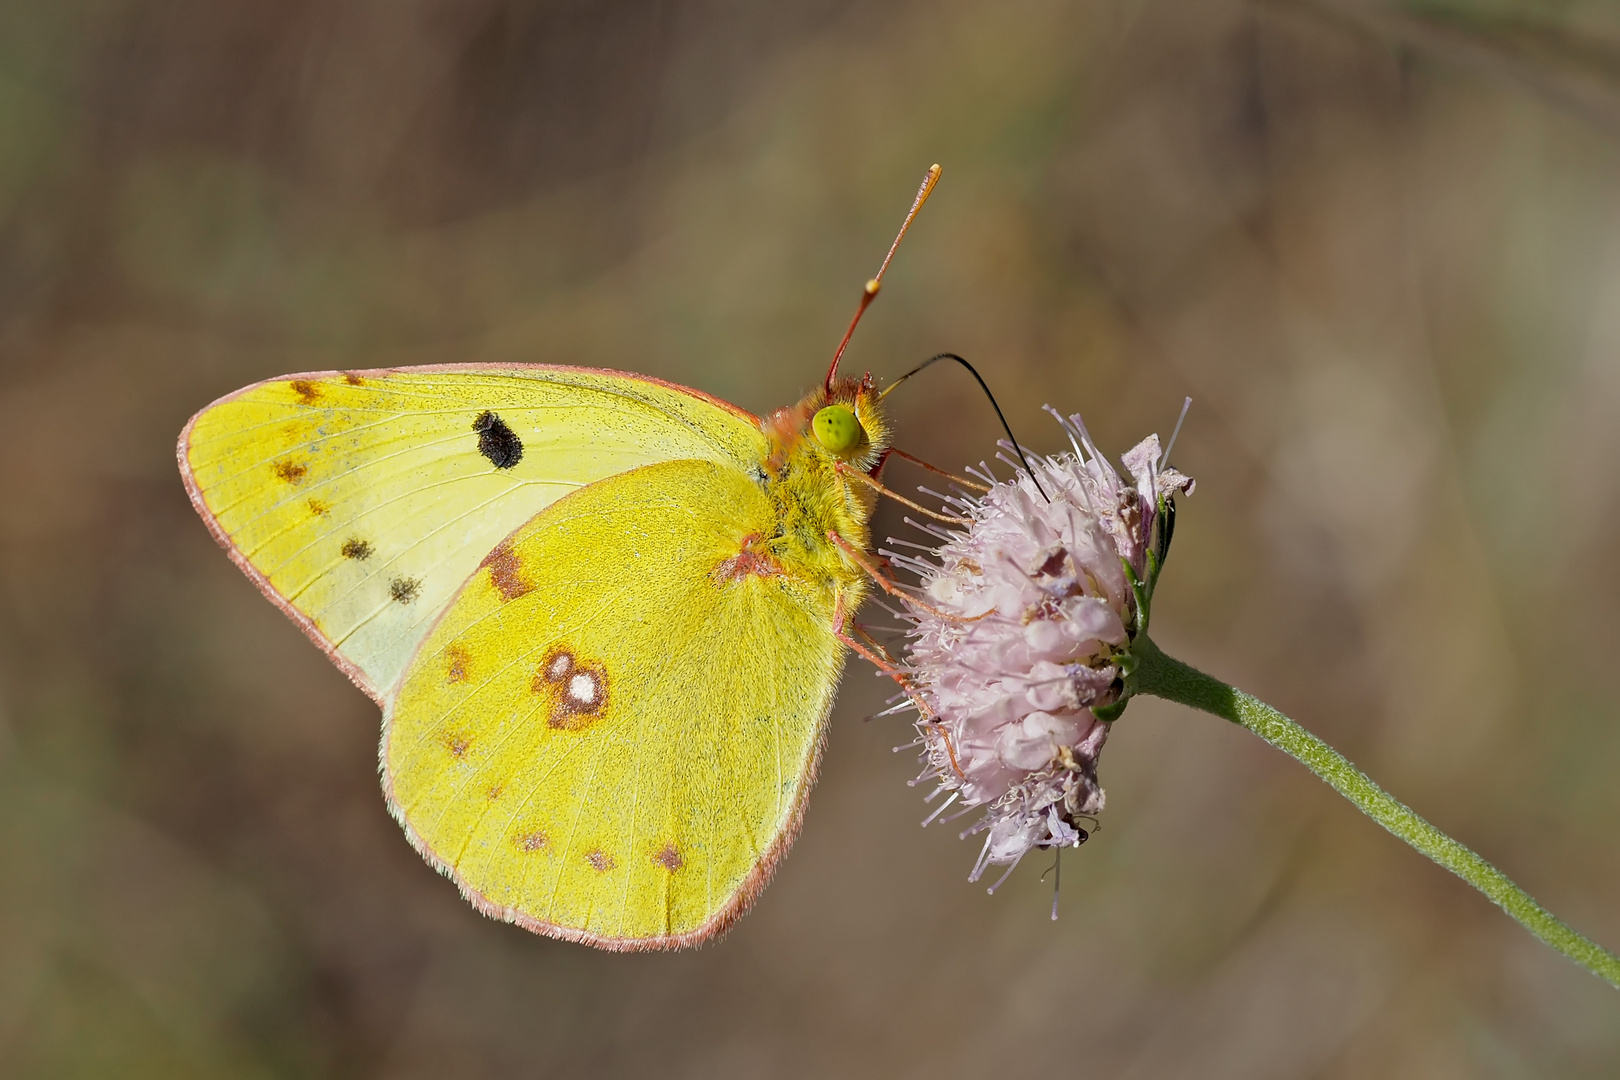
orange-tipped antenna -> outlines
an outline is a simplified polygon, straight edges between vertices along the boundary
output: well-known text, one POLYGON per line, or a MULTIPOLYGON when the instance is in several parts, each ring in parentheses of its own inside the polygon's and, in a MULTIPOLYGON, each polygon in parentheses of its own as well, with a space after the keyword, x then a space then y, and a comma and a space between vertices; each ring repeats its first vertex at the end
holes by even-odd
POLYGON ((882 278, 901 241, 935 186, 941 174, 941 165, 935 164, 929 168, 903 224, 884 259, 877 274, 865 284, 860 302, 848 328, 836 351, 828 372, 825 383, 826 393, 831 393, 841 358, 864 312, 880 290, 882 278))

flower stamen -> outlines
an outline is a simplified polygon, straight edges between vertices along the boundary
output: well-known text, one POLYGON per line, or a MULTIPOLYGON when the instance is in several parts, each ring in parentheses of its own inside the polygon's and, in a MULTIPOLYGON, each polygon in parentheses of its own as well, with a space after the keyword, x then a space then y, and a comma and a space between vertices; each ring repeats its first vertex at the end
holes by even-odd
POLYGON ((1022 860, 1024 853, 1020 853, 1020 855, 1009 864, 1001 876, 996 882, 987 889, 987 894, 993 895, 1010 876, 1022 860))
POLYGON ((847 556, 864 570, 881 589, 904 602, 910 607, 920 610, 940 619, 958 623, 970 623, 978 621, 993 613, 993 609, 976 616, 964 616, 942 610, 906 592, 869 563, 862 554, 845 540, 835 531, 828 531, 828 538, 843 550, 847 556))
POLYGON ((959 798, 961 792, 953 792, 949 798, 947 799, 926 818, 921 822, 921 826, 926 828, 959 798))

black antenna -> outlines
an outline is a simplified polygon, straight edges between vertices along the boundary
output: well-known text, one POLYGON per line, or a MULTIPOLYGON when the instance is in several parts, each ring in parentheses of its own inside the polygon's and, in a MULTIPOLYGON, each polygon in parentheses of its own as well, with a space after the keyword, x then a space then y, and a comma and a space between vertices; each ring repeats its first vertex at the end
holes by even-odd
POLYGON ((941 360, 953 360, 968 370, 978 383, 990 402, 1014 449, 1043 499, 1050 503, 1050 497, 1046 494, 1000 408, 984 379, 968 361, 956 354, 946 352, 935 355, 900 377, 892 384, 883 390, 880 397, 885 397, 902 383, 931 365, 941 360))

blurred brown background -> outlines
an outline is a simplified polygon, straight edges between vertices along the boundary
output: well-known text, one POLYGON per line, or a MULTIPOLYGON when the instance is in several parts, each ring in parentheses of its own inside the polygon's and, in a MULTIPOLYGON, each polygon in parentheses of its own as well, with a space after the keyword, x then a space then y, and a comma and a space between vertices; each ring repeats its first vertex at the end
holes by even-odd
MULTIPOLYGON (((896 4, 443 0, 15 0, 0 7, 0 1075, 21 1077, 1058 1076, 1151 1078, 1608 1077, 1620 1074, 1620 995, 1561 959, 1246 732, 1155 701, 1133 704, 1103 758, 1109 805, 1102 832, 1066 862, 1059 923, 1034 858, 994 898, 964 880, 977 846, 925 830, 903 722, 861 723, 885 691, 862 664, 851 667, 804 835, 756 909, 722 942, 685 955, 608 956, 482 920, 414 855, 385 813, 374 771, 378 713, 226 560, 187 506, 172 441, 190 413, 240 384, 289 371, 436 361, 525 360, 630 368, 703 388, 759 412, 791 400, 816 379, 927 164, 946 174, 852 349, 852 366, 890 377, 940 348, 976 359, 1026 442, 1057 448, 1042 402, 1080 411, 1116 454, 1196 399, 1175 462, 1198 479, 1154 613, 1160 643, 1291 712, 1594 938, 1620 947, 1620 48, 1613 4, 1027 0, 896 4)), ((994 418, 962 372, 938 368, 894 397, 904 446, 950 466, 993 454, 994 418)))

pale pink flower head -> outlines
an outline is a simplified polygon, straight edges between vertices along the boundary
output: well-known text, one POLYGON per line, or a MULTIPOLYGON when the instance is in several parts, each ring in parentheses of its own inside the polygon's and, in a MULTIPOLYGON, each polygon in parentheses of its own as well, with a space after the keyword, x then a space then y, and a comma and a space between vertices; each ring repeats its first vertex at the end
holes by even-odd
POLYGON ((1080 823, 1104 809, 1104 793, 1097 780, 1097 761, 1110 727, 1130 696, 1131 642, 1147 628, 1150 598, 1174 527, 1173 495, 1193 491, 1193 481, 1165 465, 1157 435, 1151 435, 1123 456, 1124 476, 1096 448, 1078 415, 1067 418, 1048 408, 1070 434, 1073 454, 1027 455, 1027 463, 1001 455, 1016 475, 1006 482, 978 472, 991 486, 983 495, 959 493, 946 499, 953 512, 969 520, 964 530, 931 529, 943 542, 932 550, 935 562, 885 550, 884 555, 919 574, 922 603, 906 607, 911 627, 903 672, 921 714, 917 722, 926 767, 921 780, 938 784, 930 800, 948 795, 932 818, 956 802, 984 812, 963 835, 986 834, 969 880, 977 880, 991 863, 1012 866, 1034 848, 1077 846, 1088 835, 1080 823))

